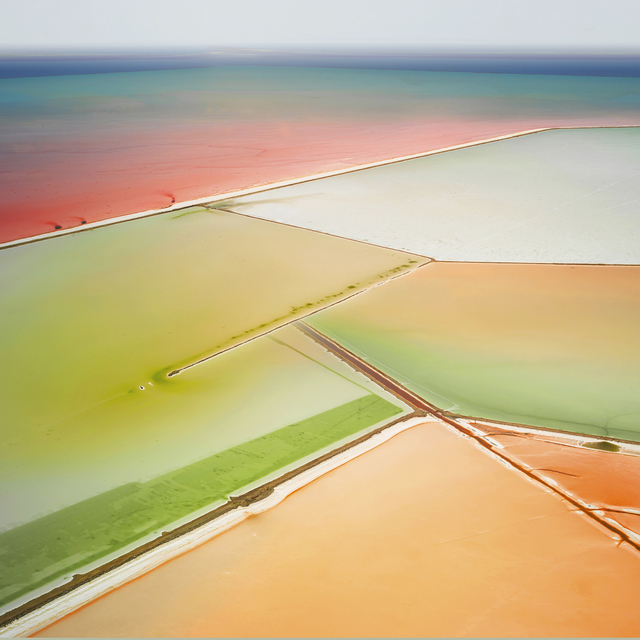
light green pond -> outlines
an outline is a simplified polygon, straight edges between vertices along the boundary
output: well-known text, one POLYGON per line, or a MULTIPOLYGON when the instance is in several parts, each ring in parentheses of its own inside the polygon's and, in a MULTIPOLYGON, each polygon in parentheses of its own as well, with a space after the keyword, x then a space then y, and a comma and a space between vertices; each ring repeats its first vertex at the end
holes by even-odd
POLYGON ((168 384, 167 374, 346 297, 364 287, 416 266, 420 261, 407 254, 220 212, 195 209, 138 220, 0 251, 0 408, 3 418, 2 443, 12 442, 50 429, 73 416, 155 384, 168 384))
POLYGON ((311 317, 308 322, 441 409, 463 415, 636 441, 640 439, 640 267, 431 263, 420 270, 311 317))
POLYGON ((25 544, 20 552, 11 542, 0 555, 8 581, 1 589, 3 609, 67 579, 69 570, 97 562, 153 534, 157 528, 223 499, 226 494, 324 448, 405 408, 292 329, 281 326, 425 262, 410 255, 222 212, 194 208, 0 250, 0 504, 0 530, 25 544), (144 483, 250 441, 265 448, 266 461, 250 468, 239 458, 238 474, 218 485, 202 484, 199 497, 173 508, 163 488, 156 489, 157 506, 147 497, 140 513, 129 503, 126 519, 137 522, 104 544, 104 521, 77 519, 75 514, 64 527, 65 545, 51 547, 45 540, 51 527, 33 524, 48 516, 60 524, 67 517, 55 512, 87 500, 99 500, 134 483, 144 483), (377 392, 385 409, 375 413, 359 412, 329 439, 312 438, 294 454, 271 457, 269 443, 259 438, 367 397, 377 392), (28 536, 14 534, 22 526, 30 527, 28 536), (189 367, 171 378, 167 373, 189 367))
POLYGON ((360 398, 224 451, 144 483, 130 483, 6 532, 0 534, 0 605, 31 591, 125 546, 218 500, 226 500, 231 493, 259 479, 379 422, 401 413, 401 408, 373 394, 360 398))

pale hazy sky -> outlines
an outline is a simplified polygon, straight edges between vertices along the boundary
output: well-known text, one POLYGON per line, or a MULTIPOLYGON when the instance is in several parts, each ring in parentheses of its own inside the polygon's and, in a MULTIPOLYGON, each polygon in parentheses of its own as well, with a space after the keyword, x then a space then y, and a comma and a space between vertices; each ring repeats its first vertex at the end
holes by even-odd
POLYGON ((633 49, 640 52, 640 0, 0 0, 0 48, 52 47, 101 49, 115 47, 214 47, 361 46, 460 48, 633 49))

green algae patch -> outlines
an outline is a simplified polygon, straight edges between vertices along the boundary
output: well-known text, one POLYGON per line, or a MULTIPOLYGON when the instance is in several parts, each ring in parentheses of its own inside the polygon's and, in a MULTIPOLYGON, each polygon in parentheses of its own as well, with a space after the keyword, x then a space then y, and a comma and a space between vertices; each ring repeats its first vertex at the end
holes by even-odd
POLYGON ((224 451, 146 482, 127 484, 0 534, 0 606, 77 569, 116 551, 176 521, 229 496, 242 488, 345 438, 403 412, 401 408, 372 394, 360 398, 224 451))
POLYGON ((616 453, 620 451, 620 446, 619 446, 612 442, 606 441, 598 441, 591 443, 586 443, 582 445, 583 447, 593 449, 604 451, 612 452, 616 453))
POLYGON ((583 434, 640 441, 640 271, 638 266, 523 265, 434 263, 413 273, 314 316, 306 321, 439 408, 458 415, 550 428, 583 434))

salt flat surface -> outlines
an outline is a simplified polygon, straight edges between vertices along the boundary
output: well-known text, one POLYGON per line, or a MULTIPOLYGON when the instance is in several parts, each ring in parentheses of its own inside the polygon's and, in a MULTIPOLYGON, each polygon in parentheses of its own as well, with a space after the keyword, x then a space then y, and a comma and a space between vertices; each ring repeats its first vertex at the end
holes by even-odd
POLYGON ((278 189, 229 201, 225 206, 233 211, 331 233, 449 261, 622 264, 640 264, 640 128, 552 130, 278 189))

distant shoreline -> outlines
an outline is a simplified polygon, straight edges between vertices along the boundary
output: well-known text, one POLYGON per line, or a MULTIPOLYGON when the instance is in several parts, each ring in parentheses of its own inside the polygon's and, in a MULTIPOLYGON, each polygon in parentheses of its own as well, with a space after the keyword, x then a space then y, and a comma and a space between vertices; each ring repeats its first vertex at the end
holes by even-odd
POLYGON ((611 51, 607 52, 485 51, 365 50, 273 50, 229 48, 211 51, 168 50, 164 51, 79 51, 75 52, 49 51, 0 51, 0 79, 12 78, 155 71, 239 66, 306 67, 342 69, 484 73, 621 77, 640 77, 640 52, 611 51))

